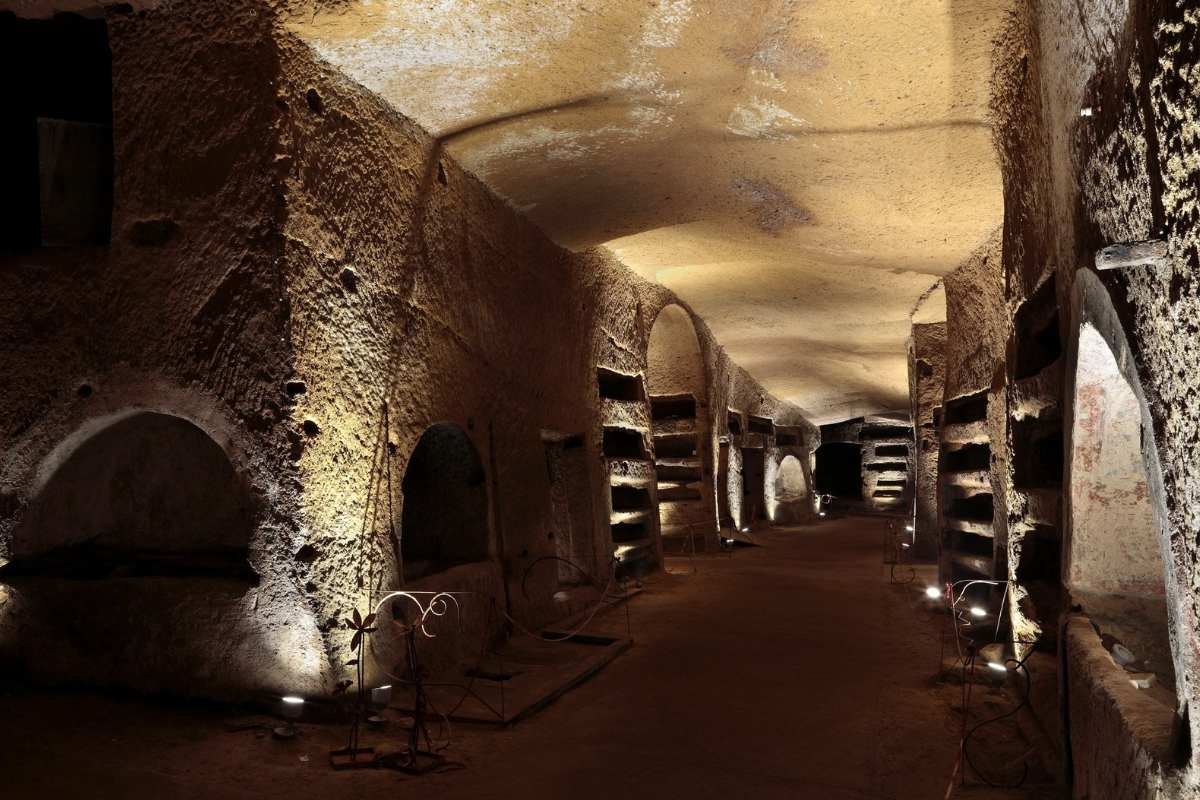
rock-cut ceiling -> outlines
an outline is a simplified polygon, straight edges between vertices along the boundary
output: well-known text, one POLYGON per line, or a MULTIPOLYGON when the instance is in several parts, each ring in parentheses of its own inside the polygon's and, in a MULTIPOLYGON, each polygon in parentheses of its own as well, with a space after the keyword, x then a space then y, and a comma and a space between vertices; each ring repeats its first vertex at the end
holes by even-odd
POLYGON ((992 43, 1009 3, 998 0, 350 0, 295 16, 290 24, 320 55, 428 129, 464 165, 567 248, 608 247, 633 270, 672 289, 703 317, 730 355, 778 397, 793 402, 818 423, 907 407, 906 343, 913 310, 938 277, 954 269, 1001 224, 1001 185, 987 115, 992 43))

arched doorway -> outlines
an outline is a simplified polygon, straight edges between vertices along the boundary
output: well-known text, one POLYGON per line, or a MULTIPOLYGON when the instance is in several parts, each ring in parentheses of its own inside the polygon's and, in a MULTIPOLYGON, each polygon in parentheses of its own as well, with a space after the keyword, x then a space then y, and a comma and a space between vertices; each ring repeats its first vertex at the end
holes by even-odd
POLYGON ((1152 507, 1149 477, 1143 455, 1143 418, 1140 400, 1119 366, 1107 341, 1090 322, 1081 324, 1078 336, 1070 452, 1070 526, 1065 558, 1065 583, 1072 596, 1072 602, 1081 605, 1104 634, 1120 641, 1169 686, 1174 686, 1160 526, 1152 507))
POLYGON ((429 427, 421 436, 410 458, 402 481, 403 503, 400 543, 401 572, 405 581, 416 580, 461 564, 487 560, 490 555, 486 475, 475 447, 462 429, 451 423, 439 423, 429 427))
POLYGON ((712 459, 707 408, 707 383, 703 356, 691 317, 681 306, 672 303, 660 311, 651 329, 647 357, 646 383, 651 409, 660 529, 664 538, 664 549, 678 549, 684 540, 715 543, 716 520, 712 508, 712 488, 705 479, 712 474, 712 459))

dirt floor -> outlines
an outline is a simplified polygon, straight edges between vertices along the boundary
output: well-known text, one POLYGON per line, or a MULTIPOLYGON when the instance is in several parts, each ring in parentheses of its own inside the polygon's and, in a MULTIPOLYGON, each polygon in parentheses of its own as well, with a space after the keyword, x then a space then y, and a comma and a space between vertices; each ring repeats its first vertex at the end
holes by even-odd
MULTIPOLYGON (((87 693, 30 691, 7 687, 0 700, 0 796, 7 798, 91 797, 254 798, 402 797, 479 798, 877 798, 946 798, 959 750, 961 684, 938 683, 939 633, 947 621, 920 597, 929 568, 921 568, 911 584, 894 584, 881 560, 883 519, 848 518, 766 532, 762 548, 739 548, 733 555, 675 560, 629 604, 634 646, 593 678, 533 717, 508 729, 456 724, 447 755, 465 765, 458 770, 416 778, 384 770, 333 772, 326 754, 345 740, 343 727, 305 723, 294 741, 276 741, 262 728, 231 730, 249 718, 224 709, 87 693)), ((994 780, 1013 780, 1021 773, 1008 762, 1028 750, 1015 725, 999 724, 974 748, 976 762, 989 765, 994 780)), ((1012 694, 975 684, 969 709, 974 720, 1013 708, 1012 694)), ((972 780, 952 797, 1054 797, 1054 792, 989 793, 972 780)), ((626 617, 621 609, 596 622, 597 629, 624 634, 626 617)), ((394 725, 384 733, 368 732, 363 740, 386 745, 405 733, 394 725)), ((1028 782, 1049 780, 1035 767, 1028 782)))

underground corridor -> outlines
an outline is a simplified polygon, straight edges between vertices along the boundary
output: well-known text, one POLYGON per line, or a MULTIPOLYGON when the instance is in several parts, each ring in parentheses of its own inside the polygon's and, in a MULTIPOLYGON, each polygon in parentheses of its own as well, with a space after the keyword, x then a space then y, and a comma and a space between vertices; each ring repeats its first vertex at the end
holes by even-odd
POLYGON ((0 61, 10 79, 0 134, 0 428, 0 797, 634 797, 1157 800, 1200 798, 1200 536, 1200 122, 1200 3, 1196 0, 914 0, 900 3, 818 0, 0 0, 0 61))

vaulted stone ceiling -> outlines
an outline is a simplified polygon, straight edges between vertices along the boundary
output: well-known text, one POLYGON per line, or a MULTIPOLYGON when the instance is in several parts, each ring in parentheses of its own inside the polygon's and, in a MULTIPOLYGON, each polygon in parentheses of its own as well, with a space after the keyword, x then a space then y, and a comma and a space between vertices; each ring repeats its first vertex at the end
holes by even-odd
POLYGON ((455 157, 567 248, 606 245, 634 270, 671 288, 703 316, 729 354, 778 396, 802 407, 816 423, 907 407, 906 344, 913 310, 938 277, 959 265, 1002 222, 1001 186, 987 118, 991 44, 1009 4, 1001 0, 352 0, 306 6, 289 24, 323 56, 444 140, 455 157))

